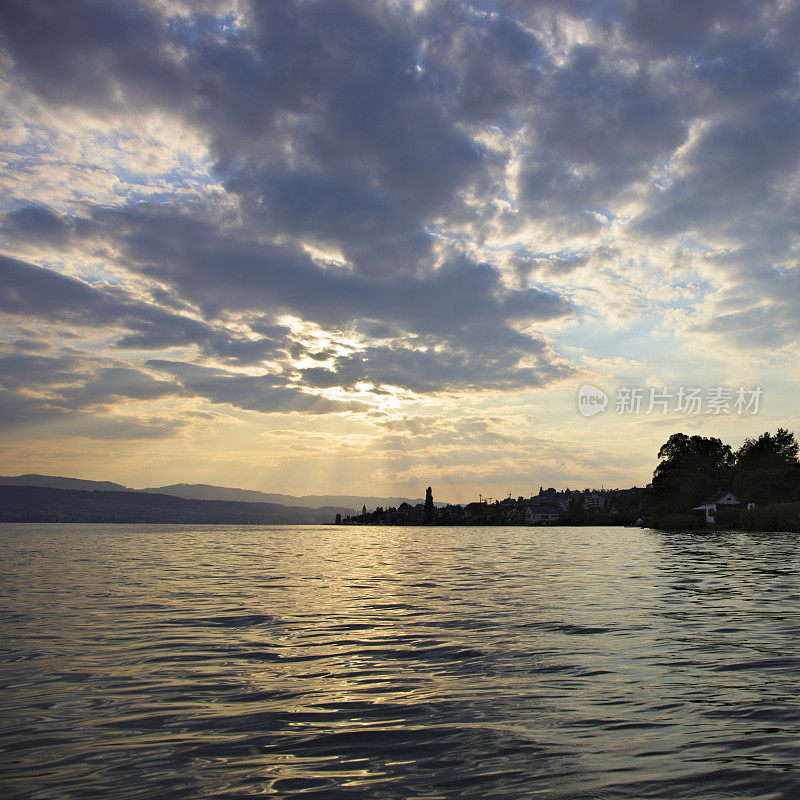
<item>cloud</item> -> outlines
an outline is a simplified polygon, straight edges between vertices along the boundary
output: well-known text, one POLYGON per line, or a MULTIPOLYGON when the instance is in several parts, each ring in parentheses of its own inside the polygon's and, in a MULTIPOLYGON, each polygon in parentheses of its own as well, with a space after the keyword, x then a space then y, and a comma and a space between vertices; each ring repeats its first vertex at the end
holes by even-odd
POLYGON ((0 311, 10 316, 66 322, 78 328, 111 328, 117 335, 115 344, 118 349, 162 350, 166 348, 198 346, 203 352, 233 363, 246 364, 257 363, 279 351, 287 344, 280 337, 288 332, 285 328, 274 326, 268 329, 273 335, 250 339, 191 317, 176 313, 155 303, 141 302, 114 286, 93 286, 75 278, 62 275, 55 271, 0 255, 0 276, 2 280, 0 291, 0 311))
POLYGON ((118 251, 127 270, 169 285, 173 294, 201 309, 206 322, 178 314, 155 303, 147 304, 16 260, 0 259, 6 280, 5 311, 28 314, 45 308, 50 318, 111 324, 129 331, 116 339, 117 348, 158 349, 196 344, 206 353, 233 363, 245 364, 285 355, 289 331, 273 321, 288 313, 338 332, 381 325, 394 344, 369 350, 364 356, 337 360, 343 386, 364 379, 380 384, 389 375, 393 384, 437 391, 478 386, 483 379, 487 386, 542 386, 566 373, 565 366, 552 363, 555 356, 541 340, 512 328, 513 323, 528 324, 556 319, 569 313, 569 305, 556 294, 533 289, 506 289, 498 269, 455 254, 425 275, 370 276, 346 270, 325 268, 296 246, 264 245, 250 239, 246 231, 225 229, 210 219, 187 215, 169 207, 144 205, 121 211, 102 210, 80 224, 118 251), (232 335, 221 323, 212 325, 207 321, 242 312, 254 316, 260 327, 250 329, 250 335, 232 335), (368 374, 356 377, 355 364, 373 362, 368 374), (407 342, 413 340, 429 352, 413 356, 407 342), (535 359, 538 368, 523 365, 526 359, 535 359), (402 368, 415 369, 403 377, 402 368))
POLYGON ((607 49, 599 45, 578 45, 572 49, 568 63, 548 74, 536 108, 534 141, 541 147, 532 151, 522 178, 522 201, 530 205, 532 210, 566 213, 611 205, 620 191, 647 177, 654 164, 658 163, 683 144, 687 137, 686 120, 676 89, 656 70, 644 62, 634 66, 623 63, 609 55, 607 49))
POLYGON ((295 387, 288 386, 279 377, 270 375, 248 375, 181 362, 153 359, 147 362, 148 366, 161 372, 174 376, 186 390, 196 396, 202 397, 215 404, 227 404, 240 409, 265 413, 278 412, 282 413, 291 412, 321 414, 371 410, 369 405, 355 401, 330 400, 325 397, 304 392, 295 387))
POLYGON ((766 210, 781 214, 780 208, 776 208, 784 198, 782 187, 787 175, 796 173, 800 156, 796 144, 796 133, 800 118, 800 110, 796 102, 782 97, 767 99, 734 118, 728 117, 708 126, 682 159, 682 175, 668 188, 654 197, 646 213, 634 223, 636 229, 661 237, 683 232, 722 234, 734 241, 741 235, 756 235, 747 219, 755 215, 760 219, 766 210))
POLYGON ((650 50, 660 55, 687 54, 691 55, 715 53, 733 38, 739 38, 743 30, 749 29, 758 34, 780 4, 773 0, 710 0, 701 4, 688 4, 679 0, 665 0, 658 3, 627 2, 624 24, 627 33, 633 38, 643 43, 650 50))
POLYGON ((71 233, 71 228, 65 217, 50 209, 41 206, 29 205, 8 213, 5 218, 0 234, 24 241, 33 240, 38 243, 43 242, 53 245, 61 245, 67 242, 71 233))
POLYGON ((33 425, 55 425, 62 435, 109 439, 163 438, 177 435, 189 425, 189 419, 172 419, 160 415, 131 413, 132 406, 176 397, 182 394, 180 386, 172 381, 159 380, 138 368, 94 356, 71 353, 52 355, 32 354, 12 345, 5 353, 0 354, 0 426, 12 436, 33 425))

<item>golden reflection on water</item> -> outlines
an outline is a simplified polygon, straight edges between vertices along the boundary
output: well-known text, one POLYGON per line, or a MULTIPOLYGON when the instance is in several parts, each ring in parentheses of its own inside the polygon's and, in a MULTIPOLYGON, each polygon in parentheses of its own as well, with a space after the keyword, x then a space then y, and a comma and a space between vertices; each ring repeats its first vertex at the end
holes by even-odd
POLYGON ((0 531, 0 555, 8 566, 3 578, 3 682, 8 714, 0 726, 8 779, 29 794, 65 791, 121 796, 199 797, 267 793, 288 797, 318 796, 523 797, 731 796, 764 797, 797 789, 797 730, 796 677, 800 660, 796 537, 701 536, 612 528, 465 528, 315 527, 219 528, 111 526, 7 526, 0 531))

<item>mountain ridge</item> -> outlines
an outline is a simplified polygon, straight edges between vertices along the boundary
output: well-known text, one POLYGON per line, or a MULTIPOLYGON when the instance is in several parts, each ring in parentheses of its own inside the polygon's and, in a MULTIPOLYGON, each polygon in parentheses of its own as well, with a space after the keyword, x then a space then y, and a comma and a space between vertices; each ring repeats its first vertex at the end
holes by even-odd
MULTIPOLYGON (((350 509, 359 510, 365 504, 368 508, 398 506, 403 502, 415 505, 423 502, 422 498, 391 497, 380 497, 364 495, 329 495, 319 494, 298 496, 200 483, 196 484, 182 483, 137 489, 109 481, 100 481, 29 473, 17 476, 0 476, 0 486, 33 486, 43 488, 74 490, 130 492, 165 495, 191 500, 205 500, 253 503, 270 503, 294 508, 315 509, 334 509, 334 513, 350 509)), ((444 503, 435 503, 438 507, 444 503)))
POLYGON ((398 505, 404 501, 414 505, 424 501, 420 499, 413 499, 402 497, 390 497, 386 498, 362 495, 307 495, 299 496, 230 487, 224 487, 206 484, 193 484, 181 483, 163 486, 142 488, 139 492, 165 494, 192 499, 234 500, 244 502, 272 502, 290 506, 295 505, 306 507, 338 506, 350 508, 359 508, 363 505, 369 507, 398 505))
POLYGON ((130 492, 135 490, 120 484, 109 481, 100 481, 30 473, 16 476, 0 476, 0 486, 28 486, 44 488, 80 490, 119 491, 130 492))
POLYGON ((187 499, 169 495, 131 491, 111 491, 0 484, 0 522, 26 522, 204 524, 322 524, 334 522, 338 509, 327 507, 316 509, 284 506, 279 504, 187 499))

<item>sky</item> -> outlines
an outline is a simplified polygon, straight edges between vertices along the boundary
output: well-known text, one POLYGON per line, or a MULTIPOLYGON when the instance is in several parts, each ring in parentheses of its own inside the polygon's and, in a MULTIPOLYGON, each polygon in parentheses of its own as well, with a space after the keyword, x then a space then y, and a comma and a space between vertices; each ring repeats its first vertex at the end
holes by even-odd
POLYGON ((651 477, 659 447, 675 431, 719 437, 731 444, 780 426, 798 431, 800 301, 800 5, 793 0, 552 0, 492 2, 404 0, 247 2, 243 0, 4 0, 0 7, 0 461, 4 475, 32 472, 116 481, 137 487, 189 481, 288 493, 420 494, 430 484, 438 501, 529 495, 542 485, 569 488, 643 486, 651 477), (598 414, 579 404, 581 386, 609 398, 598 414), (691 388, 701 404, 684 403, 691 388))

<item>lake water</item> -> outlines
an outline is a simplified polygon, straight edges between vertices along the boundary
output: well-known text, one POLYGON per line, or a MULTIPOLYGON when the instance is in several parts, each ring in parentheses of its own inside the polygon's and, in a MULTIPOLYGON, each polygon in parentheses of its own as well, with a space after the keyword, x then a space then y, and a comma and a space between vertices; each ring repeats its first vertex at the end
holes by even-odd
POLYGON ((800 796, 800 592, 797 534, 670 534, 619 528, 218 527, 0 524, 0 787, 4 798, 181 798, 274 796, 288 798, 592 798, 793 798, 800 796))

